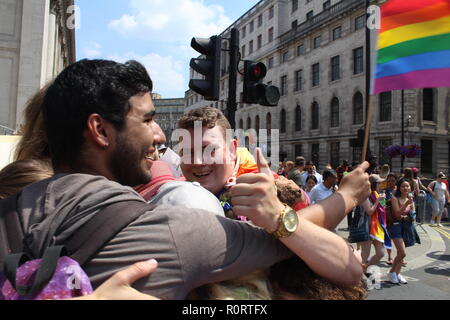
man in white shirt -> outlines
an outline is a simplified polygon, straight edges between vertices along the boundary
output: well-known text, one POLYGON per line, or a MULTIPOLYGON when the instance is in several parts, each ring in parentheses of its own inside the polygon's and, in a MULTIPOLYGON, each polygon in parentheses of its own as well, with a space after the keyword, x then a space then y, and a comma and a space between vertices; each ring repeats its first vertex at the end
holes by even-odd
POLYGON ((308 177, 312 175, 316 177, 317 181, 317 184, 319 184, 323 182, 323 180, 322 175, 316 172, 314 168, 314 163, 310 161, 308 161, 305 166, 305 171, 302 175, 301 180, 302 178, 302 185, 305 190, 306 190, 306 181, 308 177))
POLYGON ((310 199, 313 204, 317 203, 331 196, 334 192, 334 186, 336 185, 337 181, 337 172, 331 169, 326 169, 323 173, 323 182, 315 186, 312 190, 310 194, 310 199))

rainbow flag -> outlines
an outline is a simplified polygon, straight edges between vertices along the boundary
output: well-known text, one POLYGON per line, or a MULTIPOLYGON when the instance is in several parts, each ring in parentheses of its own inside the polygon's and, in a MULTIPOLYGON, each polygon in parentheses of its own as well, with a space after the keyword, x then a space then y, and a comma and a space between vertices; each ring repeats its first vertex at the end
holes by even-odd
POLYGON ((450 87, 450 0, 390 0, 381 7, 381 28, 378 39, 377 63, 374 84, 373 94, 395 90, 438 87, 450 87))

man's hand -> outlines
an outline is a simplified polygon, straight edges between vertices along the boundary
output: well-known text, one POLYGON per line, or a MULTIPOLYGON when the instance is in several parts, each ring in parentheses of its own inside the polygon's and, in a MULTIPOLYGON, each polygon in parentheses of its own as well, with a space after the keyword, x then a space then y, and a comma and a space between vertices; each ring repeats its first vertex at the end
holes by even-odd
POLYGON ((259 173, 251 173, 240 176, 237 180, 237 184, 230 189, 230 195, 234 213, 239 216, 246 216, 256 225, 263 228, 270 233, 275 232, 278 227, 278 218, 285 206, 278 199, 273 175, 263 155, 261 150, 257 147, 257 162, 259 173))
POLYGON ((131 287, 131 284, 139 279, 147 276, 156 270, 157 266, 157 262, 153 260, 143 262, 139 262, 124 270, 118 272, 106 281, 91 294, 83 297, 72 299, 75 300, 160 300, 154 297, 140 292, 131 287))
POLYGON ((369 178, 368 174, 364 172, 370 167, 369 162, 364 162, 356 169, 347 175, 343 177, 337 193, 343 193, 350 197, 354 202, 354 207, 358 206, 366 200, 369 196, 371 192, 369 178))

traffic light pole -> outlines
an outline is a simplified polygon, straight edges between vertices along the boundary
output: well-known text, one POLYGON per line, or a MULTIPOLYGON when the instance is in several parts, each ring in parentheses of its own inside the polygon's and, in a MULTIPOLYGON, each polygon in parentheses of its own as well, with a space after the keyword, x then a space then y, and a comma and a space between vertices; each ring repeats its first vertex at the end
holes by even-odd
POLYGON ((238 62, 239 46, 238 29, 232 27, 231 32, 231 37, 229 45, 230 62, 229 71, 229 89, 227 109, 228 111, 227 117, 233 130, 236 129, 236 124, 235 120, 237 108, 236 96, 237 86, 237 76, 238 62))

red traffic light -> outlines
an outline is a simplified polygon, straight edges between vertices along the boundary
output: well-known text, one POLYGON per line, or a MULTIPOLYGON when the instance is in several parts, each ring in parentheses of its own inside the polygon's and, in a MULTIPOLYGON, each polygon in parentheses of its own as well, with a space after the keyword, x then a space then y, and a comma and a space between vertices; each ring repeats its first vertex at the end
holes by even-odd
POLYGON ((266 66, 262 63, 251 63, 248 70, 248 74, 253 81, 257 81, 264 78, 267 74, 267 70, 266 66))

